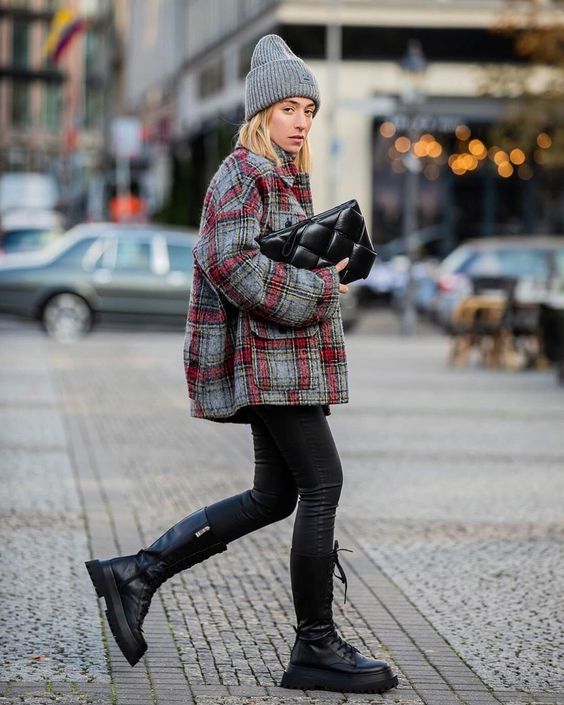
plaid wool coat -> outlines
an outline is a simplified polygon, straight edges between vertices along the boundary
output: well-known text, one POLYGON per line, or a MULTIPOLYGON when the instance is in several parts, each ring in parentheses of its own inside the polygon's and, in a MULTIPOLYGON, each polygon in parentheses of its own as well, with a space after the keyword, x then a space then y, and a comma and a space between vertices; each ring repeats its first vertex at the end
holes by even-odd
POLYGON ((244 148, 238 143, 211 180, 204 202, 199 239, 194 249, 194 273, 186 326, 184 361, 192 415, 219 421, 246 421, 245 406, 261 404, 290 405, 336 404, 348 402, 347 368, 339 301, 339 276, 334 267, 309 271, 270 260, 260 252, 257 240, 264 233, 279 229, 313 214, 309 175, 298 172, 291 155, 274 145, 282 160, 281 166, 244 148))

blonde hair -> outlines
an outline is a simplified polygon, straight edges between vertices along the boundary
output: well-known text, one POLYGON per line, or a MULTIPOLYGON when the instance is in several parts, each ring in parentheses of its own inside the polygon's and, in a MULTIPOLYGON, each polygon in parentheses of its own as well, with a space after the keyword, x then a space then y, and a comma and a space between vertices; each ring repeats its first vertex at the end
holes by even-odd
MULTIPOLYGON (((281 166, 281 161, 272 144, 269 127, 270 118, 274 108, 273 104, 258 113, 240 126, 238 134, 242 146, 257 154, 266 158, 274 162, 277 166, 281 166)), ((311 151, 307 136, 300 150, 296 156, 294 161, 299 172, 311 172, 311 151)))

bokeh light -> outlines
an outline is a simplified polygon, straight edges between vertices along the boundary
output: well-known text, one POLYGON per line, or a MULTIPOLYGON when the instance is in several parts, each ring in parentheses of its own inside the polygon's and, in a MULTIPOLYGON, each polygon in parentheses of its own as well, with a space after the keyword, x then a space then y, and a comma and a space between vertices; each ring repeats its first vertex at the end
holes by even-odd
POLYGON ((510 152, 509 157, 511 162, 516 165, 520 165, 524 163, 526 159, 525 153, 519 148, 515 148, 510 152))
POLYGON ((394 145, 397 151, 401 153, 405 153, 409 151, 411 144, 410 140, 406 136, 402 136, 395 139, 394 145))
POLYGON ((517 171, 519 177, 524 180, 528 180, 532 178, 533 174, 533 171, 529 165, 525 164, 524 164, 520 166, 519 167, 517 171))
POLYGON ((387 121, 382 123, 379 129, 381 135, 386 138, 390 138, 396 134, 396 128, 393 122, 387 121))
POLYGON ((512 165, 508 162, 507 161, 502 163, 498 166, 498 174, 503 177, 506 178, 512 175, 514 170, 512 165))
POLYGON ((545 149, 549 148, 552 144, 552 140, 550 136, 548 134, 543 132, 544 133, 540 133, 537 137, 537 142, 538 146, 544 149, 545 149))
POLYGON ((463 141, 468 140, 471 134, 471 130, 468 126, 464 124, 459 124, 455 129, 455 134, 458 139, 463 141))

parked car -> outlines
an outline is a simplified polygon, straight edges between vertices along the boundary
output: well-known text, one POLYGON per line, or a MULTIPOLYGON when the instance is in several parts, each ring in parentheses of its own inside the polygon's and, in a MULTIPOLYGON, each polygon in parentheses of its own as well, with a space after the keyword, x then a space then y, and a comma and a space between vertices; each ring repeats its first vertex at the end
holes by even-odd
POLYGON ((198 235, 193 231, 154 225, 121 225, 110 223, 76 225, 62 239, 40 252, 5 255, 0 261, 0 311, 40 320, 49 334, 60 339, 74 339, 88 332, 95 322, 106 320, 181 320, 186 314, 193 269, 192 249, 198 235))
MULTIPOLYGON (((125 225, 109 223, 79 225, 73 228, 59 241, 40 252, 7 254, 0 261, 0 312, 38 319, 49 334, 59 339, 72 340, 86 334, 96 322, 137 321, 180 322, 186 315, 193 270, 192 250, 197 238, 196 231, 155 225, 125 225)), ((359 320, 359 305, 357 293, 351 290, 341 301, 343 323, 345 330, 351 330, 359 320)))
POLYGON ((432 317, 444 327, 449 328, 452 320, 452 315, 458 303, 474 291, 474 283, 479 281, 483 283, 489 280, 493 290, 497 279, 502 290, 504 281, 515 283, 514 289, 515 295, 523 300, 534 302, 542 301, 554 280, 564 276, 564 237, 550 236, 507 237, 468 241, 454 250, 439 266, 437 276, 437 291, 429 307, 432 317))
POLYGON ((43 248, 64 234, 64 221, 62 215, 56 211, 32 208, 25 209, 13 209, 3 212, 0 218, 0 256, 7 253, 37 250, 43 248))

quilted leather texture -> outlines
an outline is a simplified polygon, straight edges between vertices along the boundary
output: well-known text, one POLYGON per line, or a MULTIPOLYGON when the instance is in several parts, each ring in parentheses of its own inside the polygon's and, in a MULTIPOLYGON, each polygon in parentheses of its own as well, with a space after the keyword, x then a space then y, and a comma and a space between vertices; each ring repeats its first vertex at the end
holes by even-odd
POLYGON ((346 257, 350 258, 347 267, 340 272, 340 281, 345 284, 368 276, 376 257, 375 252, 357 201, 353 199, 291 226, 264 235, 257 239, 262 253, 274 261, 285 262, 300 268, 309 269, 334 265, 346 257))

